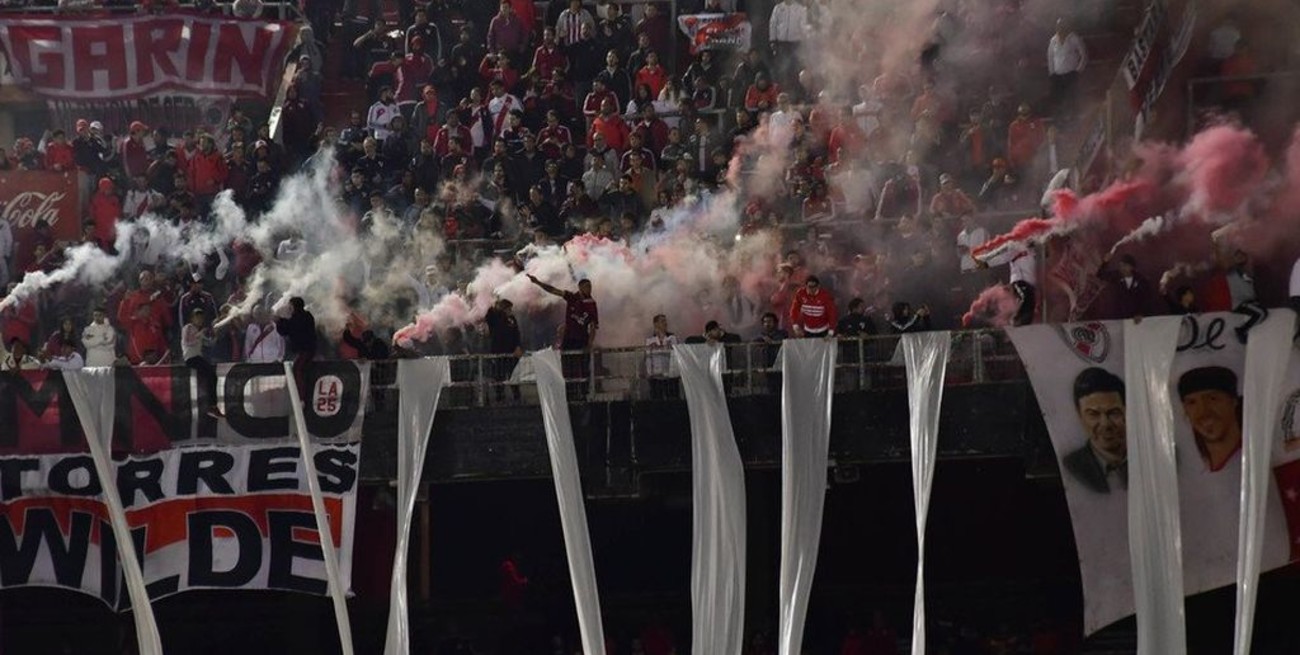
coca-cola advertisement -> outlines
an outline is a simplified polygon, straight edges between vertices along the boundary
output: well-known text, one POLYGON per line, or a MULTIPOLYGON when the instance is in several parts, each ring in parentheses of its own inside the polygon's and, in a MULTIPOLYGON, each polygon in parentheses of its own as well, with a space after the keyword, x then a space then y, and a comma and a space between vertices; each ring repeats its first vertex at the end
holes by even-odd
POLYGON ((0 175, 0 219, 8 223, 14 236, 14 268, 20 272, 32 262, 32 254, 39 241, 77 241, 80 236, 80 200, 76 174, 41 171, 2 171, 0 175), (37 235, 37 225, 42 222, 48 225, 48 235, 37 235))

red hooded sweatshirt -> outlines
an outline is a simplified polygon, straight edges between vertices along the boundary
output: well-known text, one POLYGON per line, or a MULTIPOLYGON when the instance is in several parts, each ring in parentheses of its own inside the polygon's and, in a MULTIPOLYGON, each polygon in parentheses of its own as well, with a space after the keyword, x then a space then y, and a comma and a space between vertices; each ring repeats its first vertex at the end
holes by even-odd
POLYGON ((90 203, 90 217, 94 224, 93 237, 100 247, 106 249, 111 248, 115 242, 116 232, 116 224, 121 215, 121 202, 115 192, 115 186, 109 178, 103 178, 98 181, 97 191, 93 196, 90 203))
POLYGON ((792 326, 801 327, 806 334, 814 335, 833 334, 838 318, 837 311, 834 301, 829 292, 820 288, 814 294, 810 294, 805 287, 798 289, 791 305, 789 318, 792 326))

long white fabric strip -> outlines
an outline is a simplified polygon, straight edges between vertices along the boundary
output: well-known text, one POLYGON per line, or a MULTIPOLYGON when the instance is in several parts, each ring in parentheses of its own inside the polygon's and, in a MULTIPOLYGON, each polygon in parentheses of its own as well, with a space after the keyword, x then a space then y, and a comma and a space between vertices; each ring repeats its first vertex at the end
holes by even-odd
POLYGON ((781 541, 779 655, 801 655, 806 614, 817 561, 824 507, 837 343, 822 339, 794 339, 783 342, 780 353, 783 382, 782 411, 782 533, 781 541))
POLYGON ((1293 350, 1291 346, 1296 318, 1293 312, 1284 309, 1272 311, 1268 319, 1251 330, 1246 350, 1243 393, 1242 479, 1238 544, 1237 593, 1234 654, 1249 655, 1253 636, 1253 626, 1265 528, 1268 491, 1272 478, 1269 466, 1275 436, 1278 431, 1284 391, 1283 386, 1293 350))
POLYGON ((326 572, 328 589, 332 600, 343 655, 350 655, 354 653, 349 616, 331 529, 318 477, 306 424, 303 406, 293 372, 292 362, 284 362, 285 378, 302 459, 315 515, 326 572))
POLYGON ((692 653, 712 655, 740 655, 744 644, 744 620, 746 553, 746 504, 743 467, 727 408, 722 376, 725 366, 725 352, 719 344, 675 345, 673 355, 678 367, 689 411, 692 442, 693 525, 691 588, 692 598, 692 653))
POLYGON ((580 479, 559 351, 548 349, 532 354, 532 359, 560 513, 583 650, 587 655, 605 655, 605 641, 583 494, 580 479))
POLYGON ((911 652, 915 655, 924 655, 926 643, 924 588, 924 541, 935 462, 937 457, 937 441, 946 369, 951 349, 951 337, 949 331, 904 334, 901 341, 908 381, 909 422, 913 485, 918 551, 911 652))
POLYGON ((410 651, 409 610, 407 599, 407 568, 410 533, 421 476, 440 395, 450 379, 449 360, 445 357, 399 360, 397 372, 399 396, 397 445, 398 453, 397 474, 398 512, 398 529, 390 589, 390 606, 384 655, 407 655, 410 651))
POLYGON ((110 367, 96 367, 63 373, 65 384, 83 429, 101 486, 103 499, 107 508, 125 583, 132 606, 139 653, 143 655, 163 655, 161 639, 144 580, 142 568, 137 554, 116 482, 116 473, 110 454, 116 404, 114 370, 110 367))
POLYGON ((1138 655, 1183 655, 1186 650, 1179 494, 1176 463, 1170 378, 1182 317, 1155 317, 1136 322, 1124 321, 1124 366, 1125 370, 1129 490, 1128 507, 1129 543, 1138 634, 1138 655))

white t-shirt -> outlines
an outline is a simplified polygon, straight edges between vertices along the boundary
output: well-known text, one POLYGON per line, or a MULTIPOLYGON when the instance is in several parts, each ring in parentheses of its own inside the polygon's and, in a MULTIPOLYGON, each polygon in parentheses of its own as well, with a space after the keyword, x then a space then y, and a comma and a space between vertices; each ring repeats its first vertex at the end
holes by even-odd
POLYGON ((192 324, 188 323, 182 329, 181 347, 182 345, 182 359, 187 360, 197 357, 202 357, 204 344, 210 341, 203 329, 197 327, 192 324))
POLYGON ((1054 34, 1050 41, 1048 51, 1048 66, 1050 75, 1062 75, 1082 71, 1087 63, 1087 50, 1082 40, 1076 33, 1069 33, 1063 40, 1054 34))
POLYGON ((768 120, 768 129, 770 145, 780 148, 788 146, 793 137, 793 125, 796 120, 802 118, 798 112, 794 111, 777 110, 770 114, 768 120))
POLYGON ((1020 281, 1024 282, 1033 286, 1037 286, 1037 270, 1036 257, 1032 250, 1026 250, 1021 253, 1013 257, 1009 263, 1010 272, 1009 281, 1013 283, 1020 281))
POLYGON ((267 323, 262 325, 251 324, 246 328, 245 341, 245 361, 252 363, 270 363, 283 361, 285 352, 285 345, 283 337, 277 332, 273 323, 267 323))
POLYGON ((647 352, 645 361, 647 377, 668 377, 673 375, 671 368, 672 349, 678 342, 676 336, 671 333, 663 337, 654 335, 646 339, 647 352))
POLYGON ((881 126, 880 115, 883 110, 883 104, 877 100, 873 99, 868 99, 852 107, 852 114, 856 119, 860 128, 866 136, 870 136, 876 132, 881 126))
POLYGON ((389 125, 394 117, 401 115, 396 103, 385 103, 377 100, 369 109, 367 120, 367 124, 373 132, 375 139, 382 142, 390 135, 389 125))
POLYGON ((963 273, 976 270, 976 264, 970 255, 971 251, 988 241, 988 231, 981 227, 975 227, 971 229, 963 229, 957 236, 956 242, 958 246, 960 269, 963 273))
POLYGON ((780 2, 773 8, 769 22, 769 40, 773 42, 802 42, 808 34, 809 27, 806 7, 798 2, 780 2))
POLYGON ((100 324, 92 322, 83 329, 82 340, 86 348, 86 365, 92 367, 113 366, 116 360, 116 349, 117 335, 112 326, 106 323, 100 324))

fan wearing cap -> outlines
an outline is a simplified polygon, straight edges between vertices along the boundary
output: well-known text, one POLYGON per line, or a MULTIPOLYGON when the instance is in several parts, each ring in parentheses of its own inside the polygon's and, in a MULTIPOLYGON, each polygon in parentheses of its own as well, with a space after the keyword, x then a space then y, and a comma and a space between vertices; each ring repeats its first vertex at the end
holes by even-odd
POLYGON ((149 164, 149 152, 144 140, 148 127, 140 121, 134 121, 129 125, 127 138, 123 140, 119 148, 119 156, 124 170, 127 176, 132 178, 145 175, 149 164))
POLYGON ((50 133, 49 139, 45 146, 44 159, 44 169, 60 172, 72 171, 75 166, 75 156, 73 148, 68 142, 64 130, 56 129, 50 133))
POLYGON ((937 218, 954 218, 975 213, 976 209, 974 204, 964 191, 958 188, 952 175, 944 173, 939 176, 939 190, 932 198, 930 205, 930 213, 937 218))
POLYGON ((1186 416, 1191 426, 1197 449, 1210 471, 1215 472, 1221 470, 1241 448, 1242 436, 1241 400, 1237 388, 1237 375, 1225 367, 1212 366, 1193 369, 1183 374, 1178 381, 1178 392, 1186 416))
POLYGON ((105 162, 111 155, 111 151, 99 136, 91 129, 92 123, 84 119, 78 119, 76 123, 76 134, 72 142, 75 163, 80 173, 79 182, 82 198, 87 197, 92 193, 95 183, 107 169, 105 162))
POLYGON ((91 197, 89 213, 93 227, 93 236, 100 248, 109 251, 113 249, 116 236, 116 225, 122 214, 122 205, 113 181, 107 177, 103 177, 98 181, 95 194, 91 197))
POLYGON ((396 99, 399 105, 404 108, 419 101, 418 93, 429 81, 434 71, 435 65, 434 61, 426 54, 424 37, 416 36, 410 40, 409 51, 402 59, 395 72, 396 86, 396 99))
POLYGON ((1046 130, 1042 120, 1032 116, 1030 106, 1025 103, 1021 103, 1018 108, 1017 116, 1007 127, 1007 145, 1006 149, 1007 157, 1011 166, 1017 168, 1023 168, 1029 165, 1045 138, 1046 130))

